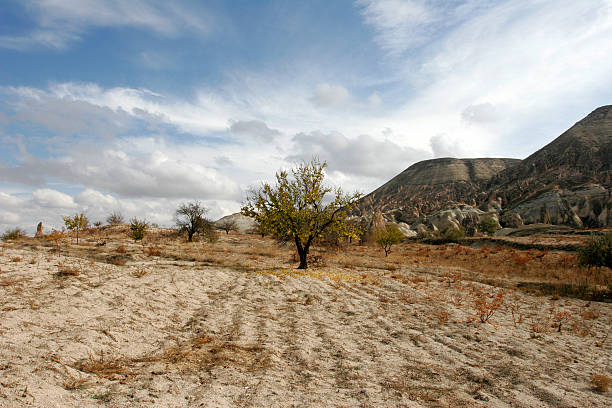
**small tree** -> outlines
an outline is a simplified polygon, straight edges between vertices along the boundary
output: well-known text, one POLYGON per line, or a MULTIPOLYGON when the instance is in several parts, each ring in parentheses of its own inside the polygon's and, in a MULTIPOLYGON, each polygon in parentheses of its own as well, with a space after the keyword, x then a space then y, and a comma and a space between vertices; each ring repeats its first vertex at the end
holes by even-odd
POLYGON ((148 228, 148 221, 134 217, 130 221, 130 228, 128 234, 130 238, 134 239, 134 242, 138 241, 143 239, 146 233, 146 229, 148 228))
POLYGON ((399 244, 404 240, 404 236, 396 225, 387 225, 384 231, 380 232, 376 237, 376 243, 379 244, 384 251, 386 258, 391 250, 392 245, 399 244))
POLYGON ((113 212, 108 216, 106 220, 108 224, 113 225, 121 224, 124 222, 124 218, 122 214, 119 212, 113 212))
POLYGON ((334 190, 323 184, 325 175, 324 170, 327 165, 314 158, 310 163, 302 163, 291 170, 293 178, 284 170, 276 173, 276 185, 271 185, 265 182, 260 189, 251 191, 247 197, 246 202, 241 211, 244 215, 252 217, 260 224, 262 231, 274 234, 280 240, 294 240, 300 261, 298 269, 307 269, 307 256, 314 239, 329 231, 339 231, 343 237, 357 236, 356 232, 351 231, 351 224, 346 222, 347 212, 361 194, 345 195, 340 188, 334 190), (330 200, 325 199, 326 193, 334 192, 334 197, 330 200))
POLYGON ((206 207, 202 206, 198 200, 193 202, 180 204, 175 213, 175 222, 181 232, 187 232, 188 242, 193 242, 193 236, 197 233, 205 235, 211 241, 217 240, 216 239, 213 223, 203 216, 209 211, 206 207))
POLYGON ((76 231, 76 242, 78 246, 79 240, 79 232, 87 228, 88 226, 88 220, 86 216, 82 213, 79 214, 75 214, 73 217, 67 216, 63 217, 63 219, 67 229, 72 231, 76 231))
POLYGON ((238 226, 236 221, 228 218, 228 219, 221 220, 216 223, 217 228, 224 230, 228 235, 230 231, 238 232, 238 226))

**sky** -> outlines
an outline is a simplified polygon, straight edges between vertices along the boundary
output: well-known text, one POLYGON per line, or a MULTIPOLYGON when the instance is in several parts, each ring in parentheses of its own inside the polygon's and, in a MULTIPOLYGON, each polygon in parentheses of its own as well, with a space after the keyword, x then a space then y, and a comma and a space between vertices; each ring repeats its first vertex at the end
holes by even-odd
POLYGON ((274 173, 315 156, 328 162, 327 178, 332 185, 367 194, 418 161, 441 157, 528 157, 599 106, 612 104, 612 0, 379 0, 289 1, 41 0, 0 0, 0 232, 19 226, 31 234, 40 220, 47 230, 61 227, 63 216, 85 211, 91 221, 104 221, 111 212, 121 212, 126 219, 136 216, 163 226, 171 226, 178 204, 199 199, 208 209, 211 220, 238 211, 248 189, 274 179, 274 173))

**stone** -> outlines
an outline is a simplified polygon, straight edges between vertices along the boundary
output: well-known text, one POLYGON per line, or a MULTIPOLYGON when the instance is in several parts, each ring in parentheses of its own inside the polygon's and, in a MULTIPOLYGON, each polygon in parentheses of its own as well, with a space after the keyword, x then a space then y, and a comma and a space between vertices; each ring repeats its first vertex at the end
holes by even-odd
POLYGON ((41 222, 39 222, 37 226, 36 232, 35 234, 35 238, 42 238, 44 237, 43 230, 43 223, 41 222))

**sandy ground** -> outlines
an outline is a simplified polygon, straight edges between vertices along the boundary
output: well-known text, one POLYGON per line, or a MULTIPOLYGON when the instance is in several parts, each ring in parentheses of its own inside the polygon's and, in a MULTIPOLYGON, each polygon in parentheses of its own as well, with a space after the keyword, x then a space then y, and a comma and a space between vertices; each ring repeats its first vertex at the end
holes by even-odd
POLYGON ((589 378, 596 374, 612 376, 612 339, 608 337, 612 320, 612 304, 561 298, 537 297, 505 289, 502 304, 485 324, 478 319, 474 298, 492 304, 499 289, 478 283, 443 276, 452 269, 407 263, 396 270, 342 271, 324 267, 301 272, 286 268, 238 269, 156 257, 120 266, 57 255, 46 250, 33 251, 4 245, 0 250, 0 407, 147 407, 319 407, 612 407, 612 392, 595 392, 589 378))

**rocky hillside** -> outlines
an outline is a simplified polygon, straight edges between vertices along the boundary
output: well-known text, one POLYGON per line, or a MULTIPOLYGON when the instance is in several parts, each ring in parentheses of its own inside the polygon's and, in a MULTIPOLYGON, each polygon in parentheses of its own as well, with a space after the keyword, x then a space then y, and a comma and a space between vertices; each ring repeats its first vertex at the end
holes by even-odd
POLYGON ((418 218, 434 211, 449 208, 462 203, 476 205, 478 201, 484 201, 489 195, 481 189, 481 184, 503 170, 513 167, 521 161, 517 159, 497 158, 463 159, 440 158, 416 163, 373 192, 364 197, 358 205, 358 213, 362 215, 379 211, 392 218, 396 221, 412 223, 418 218))
POLYGON ((485 217, 492 217, 505 226, 516 227, 526 224, 540 223, 565 224, 576 227, 589 226, 612 226, 612 105, 598 108, 549 144, 522 161, 517 159, 458 159, 446 158, 423 161, 415 164, 361 200, 356 214, 370 216, 377 211, 382 212, 387 220, 408 223, 413 227, 437 229, 441 226, 460 226, 474 228, 485 217))
POLYGON ((483 190, 490 192, 490 198, 500 197, 505 209, 505 220, 521 223, 519 217, 526 223, 542 222, 556 224, 568 224, 576 226, 603 226, 612 224, 612 206, 611 202, 612 180, 612 104, 597 109, 573 126, 552 142, 527 158, 510 170, 501 171, 483 185, 483 190))

